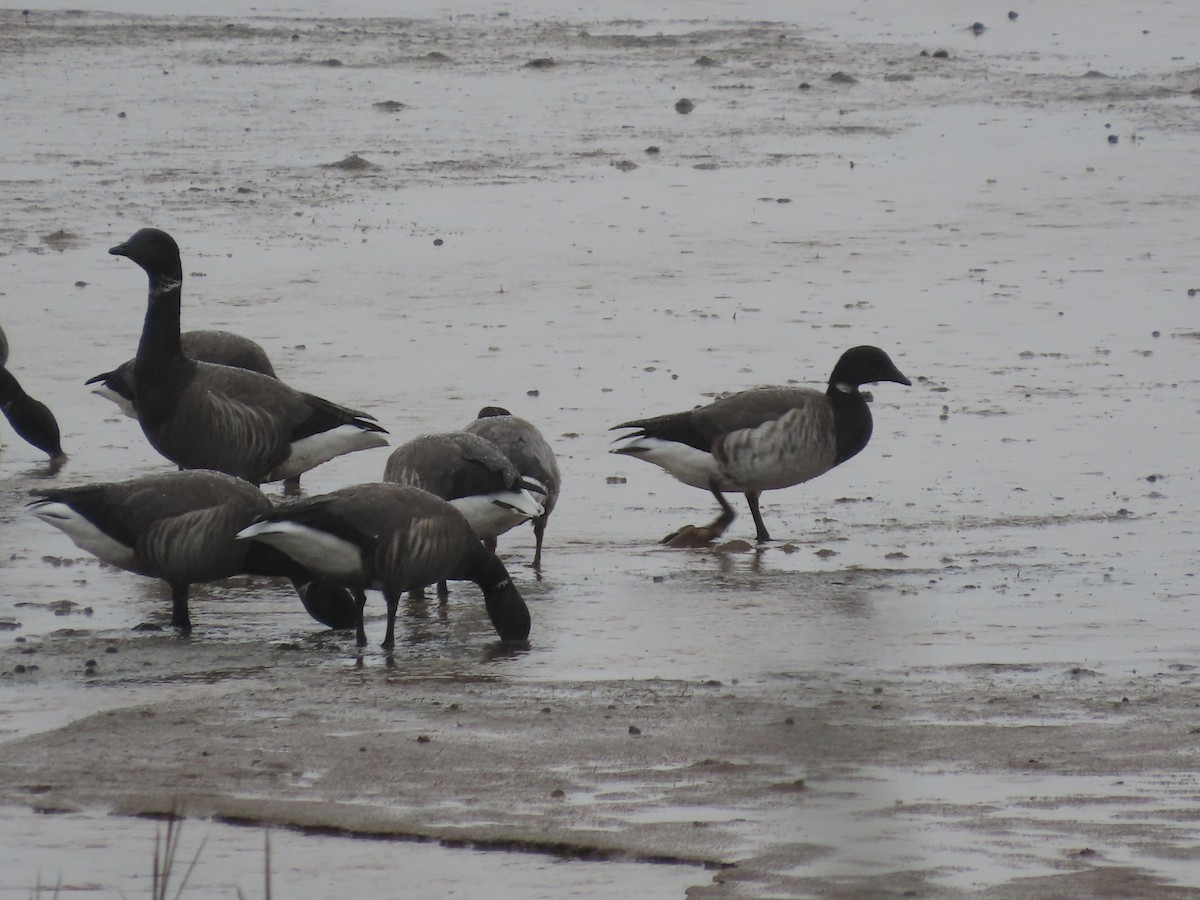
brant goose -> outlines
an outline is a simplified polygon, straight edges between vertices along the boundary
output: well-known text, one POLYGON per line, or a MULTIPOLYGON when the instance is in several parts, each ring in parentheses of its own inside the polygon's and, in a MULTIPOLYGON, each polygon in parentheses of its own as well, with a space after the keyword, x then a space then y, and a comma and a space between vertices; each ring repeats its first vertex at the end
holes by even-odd
POLYGON ((50 472, 57 472, 68 458, 61 448, 60 430, 54 415, 45 404, 28 395, 17 380, 4 366, 0 365, 0 409, 8 420, 15 433, 36 448, 48 454, 50 458, 50 472))
POLYGON ((239 478, 212 471, 194 470, 144 476, 123 482, 35 490, 29 508, 34 515, 64 532, 81 549, 118 568, 166 581, 172 593, 172 626, 187 635, 192 628, 188 605, 189 585, 240 575, 282 576, 291 580, 308 612, 318 621, 336 630, 353 626, 357 612, 352 597, 341 587, 322 582, 293 560, 266 544, 234 540, 237 532, 271 509, 271 503, 259 489, 239 478))
MULTIPOLYGON (((542 484, 524 480, 512 463, 500 450, 484 438, 463 432, 422 435, 400 446, 389 455, 383 481, 421 488, 450 503, 461 511, 478 536, 494 552, 498 535, 542 514, 542 505, 530 492, 545 495, 542 484)), ((438 585, 438 596, 443 599, 448 596, 448 586, 442 580, 438 585)))
MULTIPOLYGON (((539 430, 529 422, 500 407, 490 406, 481 409, 475 421, 466 426, 465 432, 483 437, 497 447, 512 463, 524 478, 532 478, 546 489, 540 498, 543 508, 542 514, 532 519, 536 545, 532 567, 540 572, 543 538, 548 519, 555 507, 560 493, 561 478, 555 454, 539 430)), ((490 547, 495 550, 495 538, 490 538, 490 547)))
POLYGON ((480 436, 463 432, 422 435, 396 448, 387 459, 383 481, 420 488, 450 503, 459 509, 481 539, 492 540, 519 524, 542 514, 543 506, 530 492, 545 493, 543 485, 524 479, 510 460, 494 445, 480 436))
MULTIPOLYGON (((254 371, 272 377, 278 377, 264 349, 253 340, 231 332, 219 330, 194 330, 181 333, 180 338, 184 354, 190 359, 254 371)), ((86 381, 86 385, 99 384, 92 392, 118 405, 126 416, 137 419, 133 404, 134 394, 134 359, 129 359, 113 370, 94 376, 86 381)))
POLYGON ((481 587, 489 616, 502 641, 525 641, 530 631, 530 616, 525 603, 498 557, 483 545, 464 516, 449 503, 419 488, 388 483, 373 483, 347 487, 325 494, 281 505, 241 531, 238 536, 272 544, 304 566, 349 589, 357 601, 357 646, 366 645, 363 612, 367 588, 383 591, 389 618, 383 648, 390 650, 394 647, 396 615, 401 595, 444 580, 471 580, 481 587))
POLYGON ((723 494, 726 490, 744 492, 761 543, 771 540, 758 509, 761 491, 788 487, 810 480, 853 457, 867 445, 874 426, 867 402, 859 389, 862 384, 884 381, 912 385, 883 350, 866 345, 847 350, 835 365, 825 392, 803 387, 766 387, 739 392, 694 410, 621 423, 611 429, 636 429, 619 439, 628 442, 610 452, 637 457, 660 466, 684 484, 710 490, 722 509, 720 514, 709 526, 687 526, 666 536, 662 542, 671 546, 701 546, 720 536, 736 516, 723 494))
POLYGON ((184 469, 208 468, 239 476, 255 484, 289 479, 344 453, 386 445, 385 430, 367 415, 293 389, 273 378, 255 372, 188 359, 182 348, 179 329, 182 271, 178 247, 169 234, 157 229, 145 228, 108 252, 129 258, 145 270, 149 279, 148 307, 134 367, 135 406, 144 433, 157 451, 184 469))

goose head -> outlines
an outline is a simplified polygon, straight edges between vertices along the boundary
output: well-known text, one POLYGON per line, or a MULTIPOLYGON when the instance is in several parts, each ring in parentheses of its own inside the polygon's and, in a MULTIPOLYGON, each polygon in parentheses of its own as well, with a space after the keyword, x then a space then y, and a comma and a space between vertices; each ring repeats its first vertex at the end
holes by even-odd
POLYGON ((911 387, 911 381, 901 373, 887 354, 882 350, 876 347, 864 345, 852 348, 844 352, 838 361, 830 378, 830 384, 843 389, 855 389, 865 384, 887 381, 911 387))
POLYGON ((152 277, 181 280, 182 272, 179 249, 174 239, 167 232, 154 228, 142 228, 123 243, 109 249, 109 254, 123 256, 136 263, 152 277))

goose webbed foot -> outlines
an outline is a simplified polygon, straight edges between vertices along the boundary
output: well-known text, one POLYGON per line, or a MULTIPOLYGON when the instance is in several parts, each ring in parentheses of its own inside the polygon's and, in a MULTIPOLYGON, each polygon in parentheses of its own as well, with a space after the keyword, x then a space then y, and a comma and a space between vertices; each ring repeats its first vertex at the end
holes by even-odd
POLYGON ((660 543, 670 548, 699 548, 708 546, 720 536, 727 527, 727 524, 719 526, 717 522, 704 526, 686 525, 662 538, 660 543))
POLYGON ((697 548, 707 546, 723 535, 736 516, 733 509, 720 491, 713 487, 711 491, 721 507, 721 513, 709 525, 703 526, 687 525, 664 537, 660 543, 673 548, 697 548))

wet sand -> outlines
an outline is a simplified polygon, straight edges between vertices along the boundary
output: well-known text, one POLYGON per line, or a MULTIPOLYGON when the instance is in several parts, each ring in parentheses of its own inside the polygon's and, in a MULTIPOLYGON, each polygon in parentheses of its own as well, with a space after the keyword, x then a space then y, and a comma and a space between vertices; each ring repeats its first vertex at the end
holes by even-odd
MULTIPOLYGON (((256 18, 157 18, 87 12, 0 11, 0 72, 10 89, 0 307, 14 374, 58 414, 70 462, 55 476, 5 427, 0 467, 0 798, 9 810, 0 897, 27 897, 38 878, 109 896, 146 886, 154 816, 182 806, 191 850, 210 832, 189 892, 257 892, 264 859, 257 826, 272 825, 276 894, 323 897, 353 874, 358 895, 386 897, 422 861, 408 896, 441 896, 486 882, 495 896, 967 896, 1191 896, 1200 894, 1196 689, 1197 246, 1194 159, 1200 143, 1199 58, 1191 14, 1158 2, 1100 25, 997 14, 980 36, 943 3, 898 13, 891 5, 808 21, 569 17, 528 9, 415 19, 317 19, 266 9, 256 18), (242 579, 195 590, 192 639, 131 629, 170 618, 165 587, 101 565, 22 510, 30 489, 167 470, 134 425, 82 383, 133 354, 145 304, 143 274, 105 250, 151 223, 176 235, 184 253, 184 328, 228 327, 261 342, 288 383, 375 414, 397 442, 463 425, 493 402, 536 422, 558 450, 565 483, 537 580, 528 528, 500 540, 534 615, 529 649, 502 653, 474 590, 406 609, 404 635, 390 661, 380 649, 383 603, 371 600, 368 652, 311 622, 282 585, 242 579), (635 461, 609 455, 609 425, 759 384, 822 384, 841 350, 861 342, 882 345, 915 384, 874 389, 875 437, 861 456, 812 483, 763 497, 772 545, 689 552, 658 547, 662 534, 714 516, 711 498, 635 461)), ((304 476, 306 494, 381 477, 386 449, 345 456, 304 476)), ((729 538, 753 540, 743 502, 729 538)))

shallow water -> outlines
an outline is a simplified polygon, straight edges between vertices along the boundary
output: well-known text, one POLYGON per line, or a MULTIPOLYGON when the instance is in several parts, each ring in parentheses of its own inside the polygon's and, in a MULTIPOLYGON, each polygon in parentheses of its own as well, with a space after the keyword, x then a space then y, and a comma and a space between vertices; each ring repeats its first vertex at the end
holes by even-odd
MULTIPOLYGON (((93 892, 140 891, 154 826, 135 819, 128 841, 102 815, 162 812, 184 797, 190 834, 218 833, 202 858, 253 892, 261 861, 259 836, 213 818, 422 838, 450 845, 368 844, 282 831, 272 869, 288 896, 345 854, 446 854, 466 884, 497 865, 497 896, 558 896, 579 870, 500 848, 612 858, 588 865, 632 896, 798 896, 858 891, 1162 894, 1196 888, 1195 763, 1183 742, 1194 725, 1196 346, 1193 158, 1200 135, 1195 14, 1166 2, 1102 11, 1072 2, 996 20, 976 38, 957 3, 805 4, 804 20, 772 3, 699 6, 684 20, 647 8, 414 7, 412 19, 333 19, 388 10, 273 4, 218 19, 0 12, 0 71, 10 88, 0 308, 18 378, 57 412, 71 459, 54 483, 118 479, 164 468, 135 425, 81 384, 134 352, 144 303, 144 276, 105 250, 147 223, 170 229, 184 247, 184 327, 228 327, 261 341, 287 382, 373 413, 401 440, 463 425, 493 402, 537 422, 559 453, 565 492, 548 530, 543 579, 533 579, 528 528, 500 541, 534 615, 530 649, 501 655, 477 595, 458 586, 448 605, 411 606, 391 663, 378 649, 383 604, 372 600, 367 653, 310 623, 283 587, 243 580, 197 589, 190 641, 130 629, 168 616, 162 586, 100 565, 20 509, 44 475, 37 453, 5 432, 0 474, 0 667, 0 801, 73 812, 13 819, 13 860, 99 828, 106 876, 93 892), (761 383, 821 384, 840 351, 859 342, 883 345, 915 385, 874 388, 875 437, 859 458, 811 483, 763 498, 774 543, 760 552, 673 551, 656 545, 663 533, 714 516, 711 498, 608 450, 611 424, 761 383), (359 173, 332 166, 354 152, 377 166, 359 173)), ((381 476, 386 450, 342 457, 304 476, 309 494, 381 476)), ((7 878, 16 893, 56 879, 53 853, 7 878)), ((396 869, 364 862, 362 896, 385 896, 396 869)), ((729 537, 753 536, 742 506, 729 537)))

